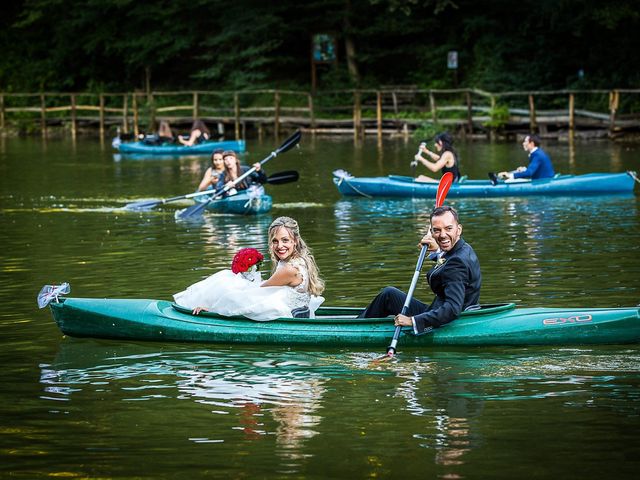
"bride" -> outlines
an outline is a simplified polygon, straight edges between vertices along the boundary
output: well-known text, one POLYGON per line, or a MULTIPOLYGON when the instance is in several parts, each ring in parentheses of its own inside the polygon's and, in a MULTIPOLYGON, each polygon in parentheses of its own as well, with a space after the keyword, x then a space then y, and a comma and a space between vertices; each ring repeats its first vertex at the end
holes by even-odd
POLYGON ((304 318, 313 318, 315 311, 325 299, 320 296, 324 289, 324 283, 321 278, 313 255, 300 235, 298 223, 292 218, 283 216, 273 220, 268 231, 269 250, 272 263, 272 274, 266 281, 260 283, 260 271, 235 273, 231 270, 223 270, 201 281, 174 295, 177 304, 192 309, 196 315, 202 311, 209 311, 226 316, 242 316, 262 321, 285 317, 304 318))

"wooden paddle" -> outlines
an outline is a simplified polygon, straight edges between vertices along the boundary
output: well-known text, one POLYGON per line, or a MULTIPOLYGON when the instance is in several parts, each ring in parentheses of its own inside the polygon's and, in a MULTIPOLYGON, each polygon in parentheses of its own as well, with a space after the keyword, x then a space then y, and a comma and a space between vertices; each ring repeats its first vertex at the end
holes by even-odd
MULTIPOLYGON (((203 195, 216 195, 224 191, 221 189, 217 191, 211 190, 205 190, 169 198, 165 199, 153 199, 134 202, 130 203, 125 206, 125 209, 134 210, 147 210, 159 205, 161 205, 179 200, 192 198, 203 195)), ((277 185, 294 182, 299 179, 299 172, 292 170, 287 171, 278 172, 271 175, 267 178, 265 183, 277 185)))
MULTIPOLYGON (((191 217, 196 215, 200 215, 210 202, 219 198, 225 193, 231 189, 237 184, 256 171, 256 167, 253 167, 235 180, 226 184, 223 188, 214 194, 208 201, 197 204, 180 211, 175 214, 176 219, 182 219, 191 217)), ((301 131, 297 131, 284 141, 282 145, 268 156, 259 162, 261 166, 278 155, 289 150, 299 143, 301 136, 301 131)))
MULTIPOLYGON (((421 249, 409 290, 400 314, 406 315, 414 292, 427 251, 427 246, 423 245, 421 249)), ((436 208, 442 206, 449 190, 453 182, 453 173, 447 172, 441 177, 437 190, 435 206, 436 208)), ((393 337, 386 354, 386 355, 380 359, 392 358, 396 351, 396 348, 402 328, 401 326, 396 326, 393 337)))

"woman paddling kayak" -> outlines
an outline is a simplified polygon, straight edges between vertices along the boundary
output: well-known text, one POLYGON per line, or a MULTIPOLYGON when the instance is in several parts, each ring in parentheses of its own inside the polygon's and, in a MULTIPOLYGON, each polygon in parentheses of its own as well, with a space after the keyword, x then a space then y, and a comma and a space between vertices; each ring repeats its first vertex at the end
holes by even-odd
MULTIPOLYGON (((426 142, 420 143, 419 151, 414 158, 414 164, 420 162, 426 167, 434 173, 441 172, 443 175, 448 172, 452 172, 454 176, 454 182, 458 181, 460 177, 458 154, 453 147, 453 139, 449 133, 446 132, 438 134, 435 138, 435 147, 439 153, 432 152, 426 146, 426 142), (422 153, 426 154, 431 160, 426 159, 422 157, 422 153)), ((419 182, 439 182, 439 179, 437 179, 423 175, 419 175, 415 180, 419 182)))

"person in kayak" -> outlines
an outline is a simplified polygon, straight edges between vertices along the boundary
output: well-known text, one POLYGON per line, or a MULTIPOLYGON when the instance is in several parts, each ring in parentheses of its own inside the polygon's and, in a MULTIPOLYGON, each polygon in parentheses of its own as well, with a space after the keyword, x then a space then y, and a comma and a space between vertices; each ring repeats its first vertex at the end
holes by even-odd
POLYGON ((189 136, 178 136, 178 141, 183 145, 188 146, 192 146, 196 144, 202 143, 210 139, 211 134, 205 123, 201 120, 195 120, 192 125, 189 136))
POLYGON ((161 121, 158 128, 157 132, 153 134, 146 134, 148 135, 140 134, 139 137, 141 142, 146 145, 160 145, 173 143, 175 139, 169 123, 168 121, 161 121))
POLYGON ((550 157, 540 147, 540 139, 538 135, 531 134, 524 137, 522 144, 523 149, 527 152, 529 157, 529 164, 527 167, 521 166, 514 171, 510 172, 505 171, 498 173, 498 178, 508 180, 527 178, 533 180, 547 178, 553 178, 555 174, 550 157))
POLYGON ((225 170, 225 167, 222 148, 213 151, 210 159, 212 164, 207 169, 198 187, 197 191, 201 191, 209 189, 216 189, 220 179, 225 170))
POLYGON ((320 297, 324 290, 324 282, 320 277, 318 268, 312 253, 300 234, 298 222, 290 217, 282 216, 275 219, 271 224, 268 231, 269 251, 272 263, 271 277, 260 285, 264 287, 275 286, 287 286, 287 303, 291 308, 293 317, 302 318, 310 318, 310 304, 312 296, 320 297))
MULTIPOLYGON (((252 319, 262 321, 285 317, 310 318, 324 300, 321 296, 324 289, 324 283, 319 274, 319 270, 312 253, 300 235, 298 222, 290 217, 283 216, 275 219, 268 229, 269 249, 272 265, 271 277, 261 283, 260 272, 255 269, 245 271, 250 262, 245 259, 234 260, 231 270, 223 270, 189 287, 184 291, 173 295, 176 303, 192 310, 196 315, 203 311, 210 311, 227 316, 245 316, 252 319)), ((255 257, 260 258, 259 252, 255 251, 255 257)))
MULTIPOLYGON (((222 188, 227 184, 233 182, 252 168, 248 166, 241 165, 236 153, 232 150, 223 151, 224 171, 221 175, 216 188, 222 188)), ((225 192, 225 196, 234 195, 238 191, 245 190, 254 185, 259 186, 267 182, 267 177, 259 162, 252 165, 256 170, 251 174, 240 182, 235 184, 228 192, 225 192)))
MULTIPOLYGON (((449 133, 446 132, 438 134, 435 138, 435 146, 438 153, 433 152, 426 147, 426 140, 420 144, 419 151, 415 156, 412 165, 416 166, 418 162, 422 164, 434 173, 440 172, 444 175, 447 172, 452 172, 454 176, 454 182, 458 181, 460 177, 459 162, 458 154, 453 147, 453 139, 449 133), (422 153, 426 154, 431 160, 422 157, 422 153)), ((440 180, 423 175, 419 175, 415 180, 419 182, 437 182, 440 180)))
POLYGON ((159 139, 161 143, 172 143, 175 141, 175 137, 171 128, 169 121, 163 120, 159 122, 159 127, 157 133, 159 139))
POLYGON ((461 238, 462 226, 459 222, 457 211, 450 206, 442 206, 434 209, 430 216, 431 226, 428 233, 420 241, 420 245, 427 245, 430 259, 436 262, 427 274, 427 280, 436 297, 429 306, 413 297, 410 303, 407 315, 399 314, 403 307, 407 294, 394 287, 385 287, 364 311, 358 316, 366 318, 378 318, 394 315, 395 326, 411 326, 416 335, 427 333, 456 319, 462 311, 471 310, 479 308, 479 297, 481 285, 481 274, 479 261, 472 247, 461 238))

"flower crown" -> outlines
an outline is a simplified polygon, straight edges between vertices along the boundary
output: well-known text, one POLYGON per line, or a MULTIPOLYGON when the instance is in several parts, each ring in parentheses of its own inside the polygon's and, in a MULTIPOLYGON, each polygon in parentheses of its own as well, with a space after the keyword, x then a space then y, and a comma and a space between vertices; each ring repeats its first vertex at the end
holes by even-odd
POLYGON ((259 267, 264 258, 262 254, 257 250, 253 248, 243 248, 236 253, 232 261, 231 269, 234 274, 246 272, 254 266, 256 266, 256 270, 259 270, 259 267))

